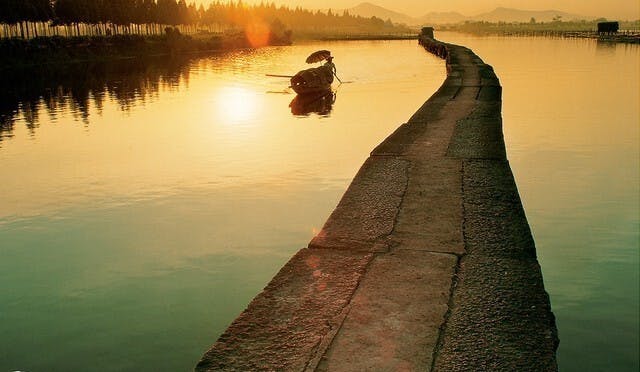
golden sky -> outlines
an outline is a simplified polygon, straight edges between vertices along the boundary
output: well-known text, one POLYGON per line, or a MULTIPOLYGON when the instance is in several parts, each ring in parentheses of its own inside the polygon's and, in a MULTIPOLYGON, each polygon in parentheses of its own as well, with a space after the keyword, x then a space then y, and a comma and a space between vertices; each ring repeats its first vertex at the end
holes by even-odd
MULTIPOLYGON (((587 16, 604 17, 612 19, 640 19, 640 0, 504 0, 451 0, 445 1, 439 0, 365 0, 372 3, 396 11, 419 17, 431 11, 456 11, 464 15, 470 16, 489 11, 500 6, 528 10, 557 10, 587 16)), ((311 9, 325 9, 329 8, 338 9, 350 8, 364 1, 364 0, 265 0, 266 3, 272 1, 279 5, 300 6, 311 9)), ((246 4, 259 3, 263 0, 243 0, 246 4)), ((207 3, 212 0, 196 0, 202 3, 207 3)))

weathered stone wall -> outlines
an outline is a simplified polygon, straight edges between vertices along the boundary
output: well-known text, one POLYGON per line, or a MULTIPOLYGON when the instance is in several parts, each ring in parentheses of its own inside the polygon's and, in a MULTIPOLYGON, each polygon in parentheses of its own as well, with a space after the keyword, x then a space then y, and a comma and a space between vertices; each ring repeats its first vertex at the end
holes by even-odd
POLYGON ((420 42, 427 50, 447 60, 448 77, 438 91, 413 115, 371 153, 318 236, 292 258, 217 341, 196 366, 197 371, 230 370, 316 370, 347 371, 376 370, 459 371, 556 371, 557 332, 535 253, 535 247, 506 156, 502 133, 501 86, 493 70, 467 48, 442 43, 421 35, 420 42))

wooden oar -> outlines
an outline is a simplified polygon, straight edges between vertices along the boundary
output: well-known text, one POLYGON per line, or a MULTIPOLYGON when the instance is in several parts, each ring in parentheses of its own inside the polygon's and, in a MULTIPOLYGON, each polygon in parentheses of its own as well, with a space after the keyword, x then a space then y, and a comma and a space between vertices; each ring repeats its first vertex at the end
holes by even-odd
POLYGON ((273 77, 289 78, 293 78, 295 76, 283 75, 269 74, 265 74, 266 76, 273 77))

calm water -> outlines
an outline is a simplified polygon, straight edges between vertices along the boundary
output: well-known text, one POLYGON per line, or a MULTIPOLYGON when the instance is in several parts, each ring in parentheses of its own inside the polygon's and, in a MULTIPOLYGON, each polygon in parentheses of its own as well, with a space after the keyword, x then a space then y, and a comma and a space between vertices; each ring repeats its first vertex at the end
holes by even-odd
MULTIPOLYGON (((41 72, 7 77, 3 84, 18 88, 0 90, 0 171, 3 187, 0 197, 0 320, 0 370, 189 370, 212 342, 293 253, 306 244, 327 217, 370 150, 416 110, 444 79, 444 64, 409 41, 314 44, 232 53, 200 60, 127 62, 105 66, 76 66, 70 71, 41 72), (339 86, 335 98, 308 106, 309 116, 294 116, 288 106, 294 95, 286 93, 287 80, 265 77, 264 73, 289 74, 301 68, 306 53, 321 48, 333 49, 341 79, 354 82, 339 86)), ((480 38, 441 33, 440 39, 470 46, 497 71, 504 87, 504 129, 511 163, 531 225, 560 333, 559 363, 562 371, 638 371, 639 163, 640 50, 638 46, 599 44, 593 41, 532 38, 480 38)))
POLYGON ((3 186, 0 198, 0 371, 14 370, 43 371, 189 371, 217 337, 293 254, 305 245, 320 228, 372 148, 409 117, 441 85, 445 73, 442 61, 426 53, 413 41, 392 42, 338 42, 236 52, 203 59, 180 61, 128 61, 107 65, 78 65, 69 70, 39 71, 0 77, 0 171, 3 186), (268 78, 264 73, 291 74, 304 67, 304 60, 310 52, 326 48, 333 50, 341 79, 350 82, 337 88, 336 97, 302 107, 289 108, 294 95, 287 91, 288 79, 268 78))
POLYGON ((561 371, 639 371, 639 281, 640 219, 639 215, 640 125, 640 49, 639 45, 605 44, 590 40, 574 40, 531 38, 477 37, 440 33, 440 39, 469 46, 498 72, 503 88, 503 116, 508 155, 536 242, 538 254, 560 333, 559 363, 561 371))

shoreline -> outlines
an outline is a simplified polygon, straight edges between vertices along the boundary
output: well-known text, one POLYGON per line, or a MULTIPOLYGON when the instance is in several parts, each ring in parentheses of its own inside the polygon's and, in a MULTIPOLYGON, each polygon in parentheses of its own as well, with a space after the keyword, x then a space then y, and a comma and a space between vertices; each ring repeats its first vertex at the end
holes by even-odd
POLYGON ((569 31, 539 30, 498 30, 472 31, 455 28, 443 28, 439 31, 454 32, 476 36, 492 36, 515 37, 536 37, 559 38, 574 38, 595 40, 599 42, 603 42, 629 44, 640 44, 640 31, 626 32, 621 32, 614 34, 600 34, 595 31, 569 31))
MULTIPOLYGON (((206 55, 252 48, 244 34, 216 35, 201 35, 195 38, 175 32, 157 36, 126 35, 81 37, 41 37, 27 40, 23 39, 0 39, 0 70, 27 69, 42 66, 68 65, 76 63, 107 62, 111 61, 151 57, 200 55, 206 55)), ((291 45, 289 40, 275 40, 269 42, 269 46, 284 45, 291 45)))
POLYGON ((324 35, 318 34, 316 35, 307 35, 300 37, 294 37, 294 41, 366 41, 370 40, 373 41, 378 40, 382 41, 389 40, 417 40, 418 38, 416 34, 355 34, 333 35, 324 35))
MULTIPOLYGON (((210 55, 238 50, 256 48, 251 46, 243 35, 201 35, 194 37, 178 34, 174 35, 150 36, 128 35, 90 37, 43 37, 26 40, 22 39, 0 39, 0 71, 28 69, 43 66, 59 66, 80 63, 103 62, 151 57, 161 57, 210 55)), ((592 31, 569 31, 529 30, 476 32, 444 27, 441 31, 454 32, 477 36, 573 38, 593 39, 599 42, 640 44, 640 32, 601 35, 592 31)), ((304 34, 290 40, 271 43, 264 46, 282 46, 291 45, 296 42, 317 41, 364 41, 417 40, 418 36, 414 34, 363 34, 341 35, 304 34)))
MULTIPOLYGON (((104 62, 151 57, 193 56, 206 55, 253 48, 243 35, 202 35, 195 37, 181 35, 173 36, 156 36, 121 35, 117 36, 85 37, 42 37, 28 40, 20 39, 0 39, 0 70, 27 69, 43 66, 53 66, 92 62, 104 62)), ((319 35, 296 36, 293 41, 287 40, 279 40, 263 46, 287 46, 296 42, 319 41, 418 40, 416 35, 396 34, 319 35)))

